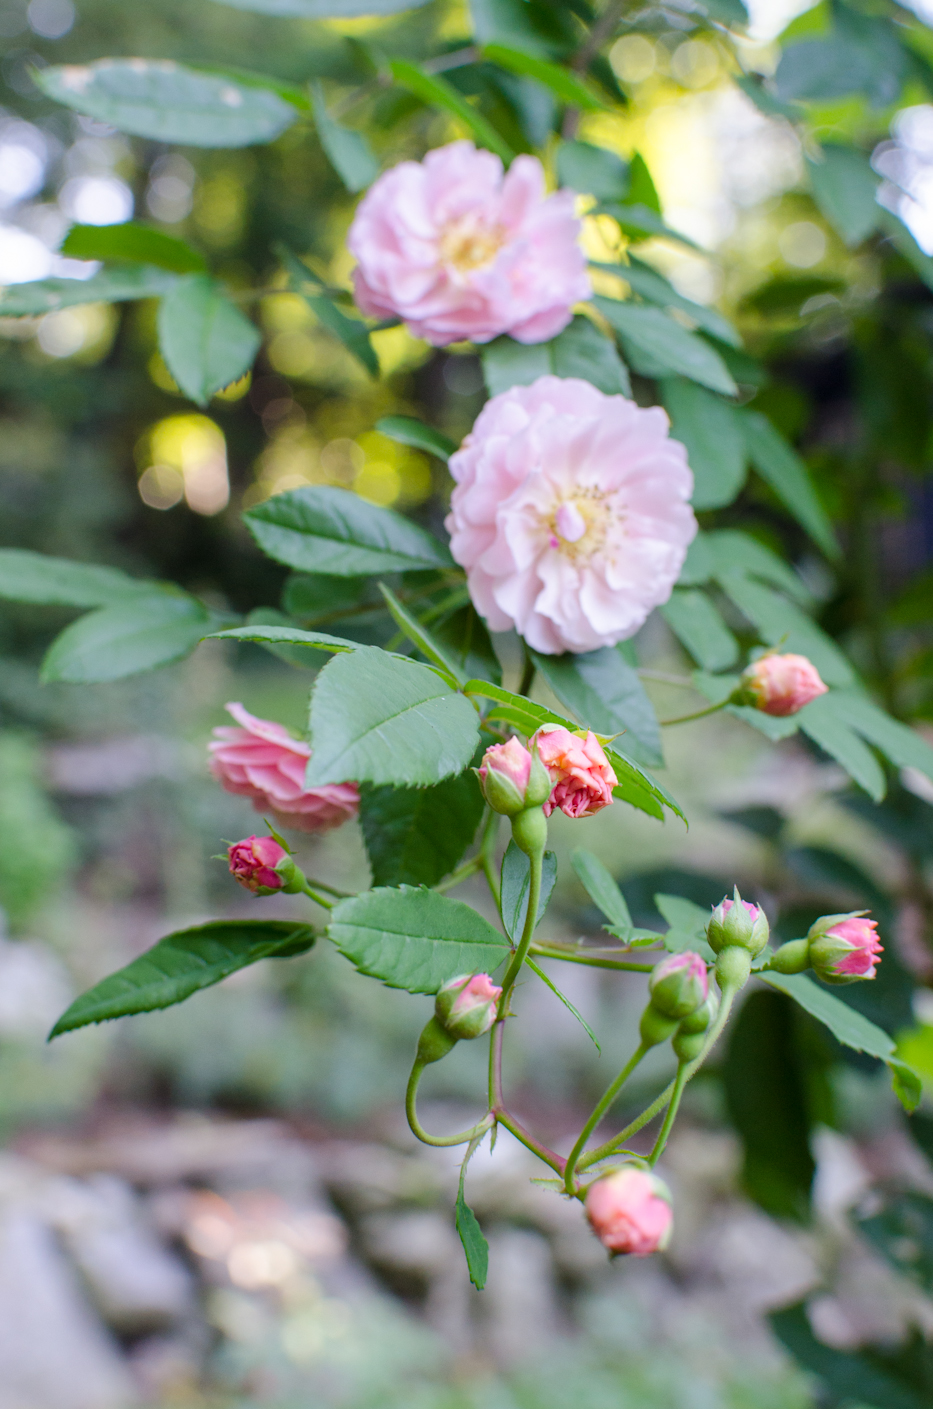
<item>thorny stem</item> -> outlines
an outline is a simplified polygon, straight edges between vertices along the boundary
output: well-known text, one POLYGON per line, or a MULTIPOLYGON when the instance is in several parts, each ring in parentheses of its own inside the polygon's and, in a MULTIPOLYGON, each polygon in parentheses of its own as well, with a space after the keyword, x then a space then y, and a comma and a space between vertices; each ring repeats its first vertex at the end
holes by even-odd
POLYGON ((623 1069, 607 1089, 589 1117, 567 1159, 564 1172, 565 1190, 570 1196, 576 1193, 574 1173, 577 1162, 591 1134, 617 1097, 625 1082, 635 1069, 649 1048, 641 1042, 623 1069))
POLYGON ((728 696, 726 699, 695 712, 669 719, 659 721, 663 727, 689 722, 712 714, 721 710, 730 702, 728 696))
POLYGON ((553 958, 594 967, 620 971, 651 972, 655 966, 654 964, 594 957, 585 952, 575 951, 558 946, 531 944, 529 952, 537 956, 553 958))
POLYGON ((491 1111, 471 1128, 458 1134, 444 1137, 432 1136, 425 1131, 419 1122, 416 1111, 417 1092, 425 1063, 416 1061, 412 1069, 406 1093, 406 1113, 411 1130, 419 1140, 428 1145, 439 1147, 448 1147, 469 1142, 481 1135, 493 1125, 495 1117, 491 1111))

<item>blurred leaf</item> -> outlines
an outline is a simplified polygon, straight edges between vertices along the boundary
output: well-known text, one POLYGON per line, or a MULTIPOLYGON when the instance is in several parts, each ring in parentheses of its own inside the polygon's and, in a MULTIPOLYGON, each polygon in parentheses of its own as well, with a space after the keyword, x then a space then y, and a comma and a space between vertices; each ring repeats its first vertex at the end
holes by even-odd
POLYGON ((814 1337, 803 1302, 770 1314, 768 1318, 774 1333, 800 1365, 819 1378, 836 1403, 850 1403, 875 1409, 928 1409, 933 1388, 933 1352, 919 1331, 915 1331, 907 1343, 894 1349, 863 1346, 857 1351, 841 1350, 825 1345, 814 1337))
POLYGON ((839 295, 846 292, 847 286, 844 280, 827 276, 801 274, 792 276, 778 276, 766 281, 744 297, 739 305, 742 310, 752 310, 766 316, 799 316, 802 307, 809 299, 825 294, 839 295))
POLYGON ((484 1289, 488 1272, 488 1245, 474 1214, 465 1201, 463 1183, 464 1161, 458 1193, 455 1218, 457 1231, 465 1253, 470 1281, 479 1290, 484 1289))
POLYGON ((129 266, 125 268, 104 269, 86 279, 52 278, 8 286, 0 296, 0 317, 38 316, 64 308, 99 302, 120 302, 161 296, 169 292, 176 284, 176 276, 165 270, 147 266, 139 267, 129 266))
POLYGON ((783 559, 750 534, 732 529, 722 529, 704 533, 703 540, 713 575, 737 569, 778 588, 803 607, 813 606, 813 597, 798 572, 783 559))
MULTIPOLYGON (((530 860, 511 839, 501 862, 501 912, 504 928, 514 944, 518 944, 522 936, 528 910, 530 875, 530 860)), ((544 855, 541 889, 535 926, 539 923, 545 911, 555 884, 557 875, 557 860, 554 852, 546 851, 544 855)))
POLYGON ((707 929, 710 919, 710 909, 679 895, 657 893, 654 897, 655 906, 671 928, 662 937, 662 943, 669 952, 678 953, 689 951, 695 952, 711 963, 715 956, 706 938, 707 929))
POLYGON ((813 488, 806 465, 766 417, 755 411, 743 411, 741 418, 746 440, 747 452, 755 468, 771 487, 793 516, 831 559, 838 559, 840 550, 828 517, 813 488))
POLYGON ((458 447, 455 442, 436 429, 408 416, 393 415, 384 417, 376 422, 375 429, 393 441, 426 451, 445 463, 458 447))
POLYGON ((760 75, 751 75, 737 74, 733 76, 733 81, 757 108, 766 116, 771 118, 780 117, 787 118, 792 121, 796 118, 797 114, 795 109, 777 98, 760 75))
POLYGON ((412 616, 385 584, 380 582, 378 585, 392 617, 396 624, 404 634, 444 675, 452 686, 466 683, 467 676, 453 663, 425 625, 412 616))
POLYGON ((775 647, 780 643, 781 650, 805 655, 811 660, 827 685, 843 687, 853 684, 853 674, 851 666, 834 641, 794 604, 768 586, 751 578, 741 567, 724 566, 716 574, 724 590, 743 614, 755 625, 763 641, 775 647))
POLYGON ((629 164, 629 187, 627 199, 633 206, 641 206, 661 217, 662 213, 660 198, 644 158, 637 151, 631 158, 629 164))
POLYGON ((433 624, 432 631, 461 672, 473 679, 479 674, 495 683, 501 683, 502 670, 486 626, 472 604, 468 604, 433 624))
POLYGON ((319 674, 312 689, 309 728, 314 752, 307 769, 307 787, 347 781, 414 786, 431 785, 448 776, 461 773, 470 763, 479 739, 477 711, 463 695, 454 693, 432 668, 394 657, 375 647, 363 646, 353 653, 335 657, 319 674))
POLYGON ((296 573, 289 577, 283 590, 282 607, 289 616, 309 623, 323 617, 354 612, 369 596, 369 584, 361 578, 339 578, 320 574, 296 573))
POLYGON ((580 1024, 587 1033, 597 1050, 601 1054, 601 1047, 592 1029, 571 1001, 567 998, 550 978, 529 955, 525 961, 528 966, 545 984, 549 988, 580 1024))
POLYGON ((152 582, 133 579, 117 569, 59 558, 26 550, 5 548, 0 550, 0 599, 43 605, 57 605, 84 608, 122 604, 127 596, 136 593, 152 594, 156 587, 152 582))
POLYGON ((273 141, 296 120, 296 109, 275 92, 191 69, 169 60, 109 58, 86 65, 49 66, 35 72, 34 81, 52 99, 123 132, 163 142, 210 148, 240 147, 273 141))
POLYGON ((107 226, 79 224, 71 226, 61 246, 61 253, 71 258, 89 260, 111 260, 135 262, 180 273, 205 272, 207 267, 203 256, 184 241, 161 230, 138 222, 131 221, 107 226))
POLYGON ((810 1120, 793 1004, 782 993, 759 991, 749 993, 731 1027, 723 1074, 727 1108, 744 1147, 742 1181, 746 1192, 772 1216, 804 1220, 808 1212, 815 1164, 809 1145, 810 1120))
POLYGON ((660 383, 661 398, 671 419, 671 435, 686 447, 689 464, 694 476, 693 506, 698 510, 721 507, 732 502, 741 490, 746 478, 746 447, 741 422, 735 408, 703 387, 681 377, 664 377, 660 383))
POLYGON ((294 921, 257 920, 220 920, 172 933, 122 969, 102 980, 75 1000, 51 1031, 50 1039, 74 1029, 120 1017, 169 1007, 220 981, 240 969, 267 957, 288 957, 308 951, 316 941, 312 928, 294 921))
POLYGON ((529 385, 542 375, 551 374, 562 377, 577 377, 589 381, 606 394, 632 395, 628 372, 613 343, 585 316, 577 315, 563 332, 547 343, 526 345, 507 337, 500 337, 485 346, 481 354, 485 382, 490 395, 496 395, 516 385, 529 385))
POLYGON ((218 2, 238 9, 258 12, 279 17, 313 19, 345 19, 369 16, 383 16, 423 7, 429 0, 218 0, 218 2))
POLYGON ((368 503, 352 492, 331 486, 310 486, 274 496, 244 513, 244 521, 261 549, 274 559, 295 568, 320 574, 349 577, 452 566, 452 561, 446 548, 426 531, 390 509, 368 503))
POLYGON ((522 344, 506 336, 490 341, 482 348, 481 357, 485 385, 490 397, 506 391, 517 385, 530 385, 541 376, 554 373, 549 344, 522 344))
POLYGON ((808 39, 785 47, 773 79, 779 98, 786 100, 834 100, 857 92, 866 95, 874 107, 884 107, 897 99, 907 67, 907 56, 899 41, 896 26, 876 18, 859 14, 848 7, 838 6, 833 8, 833 28, 826 38, 808 39))
POLYGON ((727 25, 740 28, 746 27, 749 22, 749 12, 743 0, 701 0, 701 6, 711 18, 718 20, 727 25))
POLYGON ((675 308, 685 313, 701 328, 717 339, 735 347, 741 347, 741 337, 729 321, 714 309, 696 302, 680 294, 671 283, 650 266, 630 254, 627 264, 615 264, 597 263, 595 267, 615 273, 627 282, 638 296, 665 309, 675 308))
POLYGON ((853 248, 862 243, 878 226, 880 211, 876 198, 879 182, 866 155, 851 147, 826 142, 822 148, 822 159, 806 158, 817 207, 849 248, 853 248))
POLYGON ((560 186, 569 188, 581 194, 591 194, 599 201, 625 201, 629 187, 629 165, 614 152, 584 141, 560 141, 556 157, 557 178, 560 186))
POLYGON ((528 77, 550 89, 561 103, 581 108, 586 111, 604 111, 606 103, 595 94, 583 79, 568 69, 517 48, 494 42, 483 45, 482 52, 484 58, 518 75, 528 77))
POLYGON ((158 318, 159 347, 169 371, 183 392, 199 405, 204 406, 216 392, 239 380, 251 367, 261 343, 260 331, 224 294, 219 286, 205 274, 191 274, 178 279, 160 303, 158 318))
POLYGON ((254 621, 247 625, 212 633, 208 639, 228 639, 259 643, 311 648, 332 653, 341 653, 358 649, 360 643, 349 639, 308 631, 293 627, 254 621))
POLYGON ((434 886, 455 868, 473 839, 484 809, 484 801, 474 773, 470 770, 429 788, 365 787, 361 790, 360 819, 374 886, 407 884, 434 886))
POLYGON ((602 202, 591 214, 607 214, 617 221, 623 233, 636 242, 658 237, 668 239, 697 251, 699 246, 687 236, 666 225, 660 215, 652 208, 645 204, 634 204, 630 195, 628 203, 602 202))
POLYGON ((477 44, 501 43, 526 53, 553 57, 576 47, 579 42, 579 30, 572 13, 540 0, 470 0, 470 9, 477 44))
POLYGON ((43 661, 41 675, 42 683, 59 682, 88 684, 116 680, 174 662, 191 653, 208 631, 210 622, 209 614, 199 601, 182 593, 166 592, 152 595, 138 594, 121 605, 105 606, 89 613, 67 627, 52 643, 43 661))
POLYGON ((380 979, 390 987, 403 988, 412 993, 434 994, 447 981, 461 974, 494 971, 510 952, 506 939, 469 905, 427 890, 404 885, 396 889, 378 888, 340 902, 331 910, 328 936, 361 973, 380 979))
POLYGON ((684 376, 727 395, 736 394, 737 388, 719 354, 698 336, 690 332, 658 309, 597 296, 593 300, 594 305, 616 331, 630 360, 637 364, 639 352, 644 352, 668 373, 684 376))
POLYGON ((632 919, 625 899, 608 869, 594 854, 583 848, 576 848, 571 854, 571 863, 576 874, 590 898, 610 923, 621 930, 632 929, 632 919))
POLYGON ((375 179, 379 172, 379 163, 371 151, 366 138, 361 132, 342 126, 329 115, 320 83, 312 83, 311 88, 313 99, 315 120, 320 141, 328 158, 347 189, 355 193, 366 189, 375 179))
POLYGON ((414 64, 404 60, 393 60, 389 66, 394 81, 406 88, 429 106, 438 107, 459 119, 470 131, 479 146, 487 148, 500 157, 507 166, 512 160, 515 154, 489 121, 476 109, 444 78, 426 73, 414 64))
POLYGON ((837 760, 856 782, 877 802, 885 796, 886 780, 882 769, 874 755, 861 739, 837 713, 830 693, 813 702, 795 716, 800 728, 829 755, 837 760), (821 699, 828 702, 821 705, 821 699))
POLYGON ((595 651, 574 655, 547 656, 531 652, 535 665, 561 703, 573 713, 582 725, 602 735, 624 735, 627 754, 639 762, 657 766, 663 766, 660 730, 654 709, 636 670, 628 664, 618 647, 605 647, 595 651))
POLYGON ((310 270, 285 246, 279 243, 277 250, 289 276, 289 287, 303 298, 323 326, 336 337, 373 377, 379 377, 378 358, 371 342, 369 331, 362 322, 344 313, 342 309, 324 290, 310 270))
POLYGON ((661 613, 673 632, 702 668, 712 671, 722 670, 734 664, 738 656, 738 642, 706 592, 695 589, 675 589, 667 603, 660 608, 661 613))
POLYGON ((833 714, 856 730, 877 747, 899 768, 914 768, 933 780, 933 748, 920 733, 890 716, 858 690, 834 692, 830 698, 833 714))

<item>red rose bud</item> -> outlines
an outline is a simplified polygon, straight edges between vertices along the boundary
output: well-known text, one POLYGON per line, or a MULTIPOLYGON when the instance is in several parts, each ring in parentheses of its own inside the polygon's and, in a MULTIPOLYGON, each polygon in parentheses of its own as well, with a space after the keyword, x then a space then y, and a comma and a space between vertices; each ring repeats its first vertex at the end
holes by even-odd
POLYGON ((648 985, 653 1007, 667 1018, 682 1020, 704 1003, 708 995, 708 981, 706 964, 699 954, 689 951, 673 954, 655 966, 649 979, 648 985))
POLYGON ((550 779, 537 756, 522 745, 518 738, 513 736, 505 743, 492 746, 486 750, 478 775, 481 789, 487 802, 494 811, 512 817, 532 806, 539 806, 547 797, 550 791, 550 779))
POLYGON ((782 717, 794 714, 820 695, 827 692, 827 687, 810 661, 804 656, 792 653, 781 654, 771 653, 763 656, 749 665, 743 674, 734 698, 735 703, 747 704, 773 716, 782 717))
POLYGON ((821 917, 808 932, 810 964, 817 976, 825 982, 836 985, 873 978, 883 950, 877 935, 877 923, 867 917, 864 911, 821 917))
POLYGON ((256 895, 269 895, 285 888, 290 877, 279 872, 276 868, 290 860, 288 852, 270 836, 259 837, 254 835, 228 846, 229 871, 239 883, 256 895))
POLYGON ((487 974, 480 973, 473 975, 460 975, 445 983, 438 992, 435 1004, 435 1016, 448 1035, 455 1040, 473 1039, 490 1030, 495 1021, 498 1001, 502 993, 502 988, 494 985, 487 974))
POLYGON ((725 898, 714 908, 707 930, 707 938, 712 949, 718 954, 724 947, 735 946, 747 949, 752 956, 756 956, 767 946, 769 937, 769 924, 763 910, 751 903, 742 901, 737 886, 734 891, 734 899, 725 898))
POLYGON ((627 1164, 590 1185, 585 1200, 587 1218, 595 1234, 612 1255, 625 1254, 643 1258, 667 1247, 671 1235, 673 1218, 670 1193, 665 1184, 653 1173, 633 1164, 627 1164))

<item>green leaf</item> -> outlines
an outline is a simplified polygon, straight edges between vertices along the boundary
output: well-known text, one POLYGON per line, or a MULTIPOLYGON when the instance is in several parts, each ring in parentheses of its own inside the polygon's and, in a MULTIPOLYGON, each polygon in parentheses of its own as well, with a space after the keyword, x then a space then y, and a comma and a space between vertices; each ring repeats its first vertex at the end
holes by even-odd
POLYGON ((159 347, 168 369, 183 392, 199 405, 204 406, 216 392, 239 380, 251 367, 262 340, 257 328, 224 294, 219 285, 206 275, 192 274, 179 279, 162 301, 158 315, 159 347))
POLYGON ((856 782, 878 803, 884 798, 886 791, 885 775, 875 756, 858 735, 837 712, 833 691, 809 704, 795 716, 800 728, 829 755, 837 760, 856 782))
POLYGON ((448 776, 461 773, 470 763, 479 739, 479 716, 465 696, 454 693, 432 668, 393 657, 376 647, 361 647, 355 653, 335 657, 319 674, 312 689, 309 728, 314 751, 307 770, 307 787, 348 780, 416 786, 433 784, 448 776))
POLYGON ((237 971, 266 957, 288 957, 308 951, 316 941, 312 928, 294 921, 266 921, 220 920, 172 933, 125 967, 106 978, 77 998, 51 1030, 50 1039, 68 1031, 127 1015, 162 1009, 183 1001, 199 990, 212 986, 237 971))
POLYGON ((490 396, 495 396, 517 385, 529 385, 542 376, 554 372, 548 344, 522 344, 504 335, 488 343, 482 348, 481 357, 485 385, 490 396))
POLYGON ((416 65, 404 60, 393 60, 389 66, 393 80, 430 106, 439 108, 458 118, 469 130, 479 146, 487 148, 497 154, 507 166, 515 155, 510 147, 487 119, 476 109, 444 78, 426 73, 416 65))
POLYGON ((629 183, 629 165, 612 151, 585 142, 575 141, 561 141, 557 149, 556 166, 559 184, 580 193, 593 195, 599 201, 624 201, 628 193, 629 183))
POLYGON ((441 672, 452 687, 465 683, 467 676, 447 656, 443 649, 424 625, 411 615, 384 583, 378 583, 379 588, 393 619, 405 635, 441 672))
POLYGON ((403 988, 412 993, 434 994, 447 981, 461 974, 480 972, 492 973, 510 952, 506 940, 470 906, 431 891, 404 885, 396 889, 379 888, 340 902, 331 912, 327 934, 361 973, 380 979, 389 987, 403 988))
POLYGON ((767 586, 753 579, 740 569, 726 567, 718 571, 717 576, 724 590, 739 609, 755 625, 764 643, 776 646, 780 643, 782 651, 794 652, 808 656, 827 685, 844 687, 852 684, 854 679, 851 666, 834 641, 794 604, 767 586))
POLYGON ((234 148, 273 141, 296 120, 296 109, 273 91, 235 82, 228 78, 197 71, 168 60, 108 58, 86 65, 49 66, 35 72, 34 81, 49 97, 85 115, 125 132, 166 143, 212 148, 234 148))
POLYGON ((830 521, 814 490, 805 464, 767 418, 760 413, 746 410, 740 413, 745 435, 747 453, 755 468, 782 501, 787 509, 830 558, 838 559, 840 552, 830 521))
POLYGON ((307 626, 320 618, 356 611, 364 601, 369 599, 369 584, 361 578, 338 578, 324 575, 303 573, 290 575, 283 590, 282 601, 283 609, 290 617, 304 621, 307 626))
POLYGON ((896 1270, 916 1281, 928 1291, 933 1291, 933 1200, 926 1194, 910 1190, 889 1194, 880 1212, 868 1216, 856 1217, 856 1224, 872 1244, 896 1270))
POLYGON ((208 639, 227 639, 247 641, 258 643, 307 647, 332 653, 340 653, 358 650, 361 643, 352 640, 280 625, 255 622, 248 625, 212 633, 208 639))
POLYGON ((632 928, 632 921, 628 906, 620 889, 605 865, 592 853, 582 848, 576 848, 571 854, 571 863, 576 874, 589 896, 610 923, 622 931, 632 928))
POLYGON ((834 715, 843 721, 882 751, 896 767, 916 769, 933 779, 933 747, 915 730, 894 719, 859 691, 834 691, 827 697, 834 715))
POLYGON ((426 451, 445 463, 457 448, 456 443, 440 432, 411 417, 394 415, 381 418, 376 422, 375 429, 391 440, 426 451))
POLYGON ((463 1169, 462 1171, 456 1206, 456 1227, 465 1253, 470 1280, 477 1289, 481 1290, 485 1287, 488 1271, 488 1245, 477 1220, 473 1212, 465 1201, 463 1186, 463 1169))
POLYGON ((738 530, 724 529, 701 534, 710 565, 710 577, 720 572, 737 568, 778 588, 803 607, 813 605, 813 597, 800 575, 786 562, 757 539, 738 530))
POLYGON ((564 378, 576 377, 588 381, 607 395, 620 394, 631 398, 631 387, 628 370, 622 361, 613 342, 607 337, 584 315, 576 315, 562 332, 546 346, 550 350, 551 371, 557 376, 564 378))
POLYGON ((70 228, 61 246, 61 254, 72 258, 90 260, 134 262, 179 273, 206 272, 206 263, 203 256, 184 241, 163 231, 139 222, 129 221, 106 226, 77 224, 70 228))
POLYGON ((595 651, 576 655, 544 656, 532 651, 533 662, 559 701, 574 714, 581 724, 603 735, 624 735, 627 754, 639 762, 658 766, 663 765, 660 731, 656 715, 636 670, 626 661, 619 647, 605 647, 595 651))
POLYGON ((573 730, 577 727, 574 721, 556 713, 522 696, 516 695, 498 685, 482 679, 472 679, 463 687, 466 695, 493 701, 494 707, 487 716, 491 720, 500 719, 510 724, 528 737, 543 723, 556 723, 573 730))
POLYGON ((630 758, 616 749, 605 748, 606 755, 618 779, 618 785, 613 791, 613 796, 625 801, 659 819, 664 821, 663 806, 669 807, 686 824, 687 820, 681 808, 669 793, 630 758))
POLYGON ((348 316, 336 302, 329 296, 308 268, 285 246, 280 243, 276 248, 289 276, 289 288, 301 296, 324 327, 344 345, 370 375, 377 377, 379 373, 379 362, 367 328, 359 319, 348 316))
POLYGON ((628 358, 637 366, 640 353, 645 354, 667 374, 681 375, 726 395, 736 394, 737 388, 724 362, 715 350, 695 334, 689 332, 658 309, 596 296, 592 302, 617 332, 628 358))
POLYGON ((64 308, 98 302, 120 302, 162 296, 174 287, 176 276, 165 270, 144 266, 140 267, 128 266, 124 268, 104 269, 86 279, 64 278, 51 278, 14 285, 5 289, 0 299, 0 317, 38 316, 64 308))
POLYGON ((587 111, 603 111, 606 105, 587 84, 584 80, 570 70, 550 61, 536 57, 524 50, 497 43, 488 43, 483 46, 481 51, 484 58, 515 74, 533 79, 553 92, 561 103, 577 107, 587 111))
POLYGON ((446 653, 456 664, 458 671, 472 678, 481 675, 486 679, 497 683, 501 681, 501 665, 495 652, 490 635, 482 619, 470 603, 433 624, 434 635, 441 643, 446 653))
POLYGON ((218 0, 223 4, 239 9, 280 17, 320 20, 325 19, 345 19, 369 16, 393 15, 403 11, 421 8, 429 0, 218 0))
MULTIPOLYGON (((530 860, 511 839, 502 860, 501 873, 501 912, 503 924, 511 940, 517 944, 522 937, 528 909, 530 877, 530 860)), ((535 927, 539 924, 545 911, 555 884, 557 875, 557 860, 554 852, 544 852, 541 889, 535 927)))
POLYGON ((709 671, 716 671, 728 668, 737 660, 739 647, 736 639, 706 592, 696 589, 675 589, 669 601, 660 608, 661 614, 674 633, 700 666, 709 671))
POLYGON ((567 998, 550 978, 531 957, 527 956, 525 961, 530 969, 537 975, 571 1013, 582 1026, 594 1044, 601 1056, 600 1045, 592 1029, 571 1001, 567 998))
POLYGON ((905 1062, 897 1058, 890 1058, 887 1064, 891 1074, 892 1088, 897 1098, 908 1114, 912 1114, 921 1103, 923 1092, 922 1080, 917 1072, 905 1062))
POLYGON ((617 221, 622 231, 632 240, 638 242, 654 238, 663 238, 671 240, 692 250, 701 249, 693 240, 666 225, 660 215, 648 205, 639 203, 629 203, 603 202, 591 214, 607 214, 617 221))
POLYGON ((388 786, 376 788, 366 786, 361 791, 360 819, 374 885, 435 885, 455 868, 473 839, 483 812, 484 801, 474 773, 468 770, 433 787, 417 789, 388 786))
POLYGON ((129 593, 153 593, 154 583, 135 580, 117 569, 78 562, 20 549, 0 549, 0 599, 44 605, 57 605, 84 608, 113 605, 124 602, 129 593))
POLYGON ((350 491, 330 486, 309 486, 274 496, 244 513, 244 521, 261 549, 273 558, 299 570, 341 577, 369 576, 373 574, 425 570, 454 565, 447 548, 426 531, 390 509, 368 503, 350 491))
POLYGON ((379 171, 379 165, 362 133, 342 126, 328 114, 320 83, 311 83, 316 126, 321 144, 328 158, 347 189, 355 193, 366 189, 375 179, 379 171))
POLYGON ((699 304, 680 294, 671 283, 649 265, 630 255, 627 264, 595 263, 596 267, 617 275, 628 283, 634 292, 641 298, 664 309, 677 309, 687 314, 696 324, 714 337, 734 347, 741 347, 741 337, 731 323, 722 315, 708 306, 699 304))
POLYGON ((99 683, 119 679, 176 661, 189 654, 206 634, 210 618, 203 604, 184 594, 166 592, 155 595, 139 595, 117 606, 106 606, 85 615, 65 629, 50 646, 42 665, 41 676, 42 682, 99 683))
POLYGON ((640 153, 636 152, 632 156, 629 166, 630 183, 628 197, 630 204, 643 206, 660 217, 662 213, 661 201, 646 161, 640 153))
POLYGON ((742 424, 734 407, 703 387, 683 378, 665 378, 659 383, 662 400, 671 420, 671 435, 686 447, 689 464, 694 476, 693 507, 698 510, 723 507, 735 499, 745 483, 747 454, 742 424))
POLYGON ((715 957, 706 937, 707 929, 710 919, 710 910, 680 896, 659 893, 654 896, 655 905, 671 928, 662 938, 662 943, 669 952, 678 953, 692 950, 711 963, 715 957))
POLYGON ((822 214, 850 249, 858 246, 878 227, 881 210, 876 199, 879 180, 865 155, 851 147, 828 143, 823 146, 820 159, 807 158, 814 198, 822 214))
POLYGON ((832 1397, 826 1402, 836 1405, 870 1406, 874 1409, 929 1409, 930 1398, 929 1389, 933 1368, 929 1347, 919 1330, 906 1343, 892 1349, 864 1346, 858 1350, 841 1350, 824 1344, 815 1338, 803 1302, 770 1314, 768 1318, 776 1336, 800 1365, 818 1378, 832 1397))

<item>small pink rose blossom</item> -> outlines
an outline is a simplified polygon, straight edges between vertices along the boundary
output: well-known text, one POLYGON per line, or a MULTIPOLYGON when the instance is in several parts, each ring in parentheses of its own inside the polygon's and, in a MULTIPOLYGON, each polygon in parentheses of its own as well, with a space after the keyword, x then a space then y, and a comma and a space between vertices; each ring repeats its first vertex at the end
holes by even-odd
POLYGON ((211 771, 226 791, 251 798, 258 811, 271 814, 281 825, 308 832, 325 832, 358 815, 359 793, 355 783, 328 784, 309 789, 305 784, 305 771, 312 750, 304 742, 294 739, 282 725, 253 717, 240 703, 230 703, 225 707, 241 727, 224 726, 214 729, 215 740, 208 746, 211 753, 211 771))
POLYGON ((499 158, 463 140, 429 152, 421 162, 403 161, 378 178, 360 202, 346 241, 358 263, 354 273, 356 303, 369 317, 400 317, 414 334, 439 347, 464 339, 483 344, 505 332, 521 343, 550 340, 570 322, 573 304, 592 293, 584 255, 578 242, 581 225, 574 212, 575 196, 570 190, 546 196, 542 164, 529 154, 517 157, 505 175, 499 158))
POLYGON ((613 802, 612 791, 618 780, 596 736, 590 730, 583 734, 576 734, 561 726, 543 726, 530 741, 537 746, 538 755, 549 773, 553 786, 549 799, 542 805, 546 817, 557 807, 568 817, 579 818, 591 816, 613 802))
POLYGON ((797 712, 828 689, 816 669, 806 657, 792 653, 778 654, 772 653, 763 656, 748 667, 742 675, 740 690, 754 707, 772 716, 785 717, 797 712))
POLYGON ((818 977, 829 983, 846 983, 863 979, 873 979, 883 951, 877 932, 877 923, 862 914, 840 917, 826 917, 837 921, 828 928, 823 928, 820 920, 810 930, 809 956, 811 965, 818 977))
POLYGON ((645 1257, 665 1248, 670 1240, 673 1218, 669 1193, 661 1180, 653 1174, 634 1165, 628 1165, 590 1185, 585 1200, 587 1217, 593 1230, 606 1248, 613 1254, 630 1254, 637 1257, 645 1257))
POLYGON ((653 1006, 665 1016, 680 1020, 692 1013, 706 1001, 709 993, 707 967, 701 955, 691 951, 684 951, 670 956, 656 965, 649 978, 649 989, 653 1006))
POLYGON ((438 992, 435 1005, 435 1015, 449 1035, 459 1040, 475 1038, 490 1030, 496 1018, 497 1006, 503 989, 495 985, 486 973, 460 975, 446 982, 438 992))
POLYGON ((514 814, 523 809, 532 767, 532 755, 514 735, 505 743, 491 746, 486 750, 478 774, 480 786, 486 799, 495 811, 514 814))
POLYGON ((270 836, 261 837, 253 835, 228 847, 229 871, 239 883, 255 894, 265 894, 281 889, 285 884, 284 878, 278 874, 274 868, 288 853, 270 836))
POLYGON ((634 635, 653 608, 669 600, 697 526, 689 501, 694 484, 683 444, 670 438, 667 414, 658 407, 644 409, 622 395, 607 396, 586 381, 545 375, 529 386, 517 386, 489 400, 449 466, 455 482, 447 523, 453 557, 466 569, 471 598, 494 632, 515 628, 534 650, 547 654, 587 652, 634 635))

